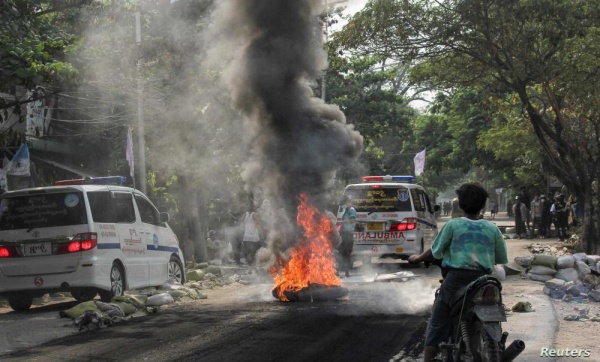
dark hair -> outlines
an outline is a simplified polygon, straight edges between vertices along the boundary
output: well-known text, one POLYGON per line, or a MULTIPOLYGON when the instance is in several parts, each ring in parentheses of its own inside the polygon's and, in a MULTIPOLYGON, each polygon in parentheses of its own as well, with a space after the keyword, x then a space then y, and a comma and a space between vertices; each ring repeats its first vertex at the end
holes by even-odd
POLYGON ((466 183, 461 186, 456 192, 458 196, 459 202, 459 207, 467 214, 478 214, 485 206, 486 201, 489 195, 485 189, 480 185, 476 183, 466 183))

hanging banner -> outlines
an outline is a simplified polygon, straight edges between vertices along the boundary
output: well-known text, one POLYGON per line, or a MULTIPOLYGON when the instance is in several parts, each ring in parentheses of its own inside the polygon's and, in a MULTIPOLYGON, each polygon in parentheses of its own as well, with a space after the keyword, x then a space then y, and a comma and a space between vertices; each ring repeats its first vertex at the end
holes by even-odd
POLYGON ((425 149, 415 155, 414 159, 415 171, 415 176, 418 176, 424 172, 425 158, 426 149, 425 149))

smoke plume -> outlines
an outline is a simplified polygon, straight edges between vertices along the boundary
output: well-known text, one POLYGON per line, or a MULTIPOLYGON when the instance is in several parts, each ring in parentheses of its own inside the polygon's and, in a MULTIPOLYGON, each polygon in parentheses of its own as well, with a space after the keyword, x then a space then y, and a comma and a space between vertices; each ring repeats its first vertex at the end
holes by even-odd
MULTIPOLYGON (((338 106, 327 104, 314 96, 310 86, 326 69, 326 55, 322 48, 321 28, 318 19, 323 0, 224 0, 218 2, 211 34, 212 41, 219 45, 211 51, 212 60, 220 63, 229 58, 228 66, 224 69, 224 77, 231 91, 233 106, 244 115, 246 135, 250 139, 249 156, 243 168, 243 178, 249 191, 269 199, 275 218, 285 214, 287 220, 292 220, 299 194, 309 194, 317 207, 323 208, 327 201, 328 193, 337 170, 354 162, 362 150, 362 136, 349 125, 338 106)), ((272 220, 280 231, 285 219, 272 220)), ((286 238, 292 235, 271 236, 271 240, 286 238)))

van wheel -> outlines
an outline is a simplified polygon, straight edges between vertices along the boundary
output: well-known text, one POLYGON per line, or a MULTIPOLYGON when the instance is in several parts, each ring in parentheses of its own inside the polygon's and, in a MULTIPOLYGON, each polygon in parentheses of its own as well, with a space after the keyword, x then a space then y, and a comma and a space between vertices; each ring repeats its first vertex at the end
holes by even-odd
POLYGON ((70 292, 73 298, 77 300, 77 301, 81 303, 82 302, 93 300, 97 294, 98 293, 94 290, 88 289, 82 289, 78 290, 73 290, 70 292))
POLYGON ((172 255, 168 264, 168 280, 171 280, 178 283, 182 285, 185 283, 185 276, 184 274, 182 265, 178 258, 172 255))
POLYGON ((14 311, 19 312, 23 312, 29 310, 32 304, 33 300, 33 296, 26 294, 14 294, 8 296, 8 302, 10 306, 14 311))
POLYGON ((125 277, 123 269, 121 265, 117 263, 113 263, 110 273, 111 291, 100 291, 101 301, 109 303, 114 296, 120 296, 124 294, 125 286, 125 277))

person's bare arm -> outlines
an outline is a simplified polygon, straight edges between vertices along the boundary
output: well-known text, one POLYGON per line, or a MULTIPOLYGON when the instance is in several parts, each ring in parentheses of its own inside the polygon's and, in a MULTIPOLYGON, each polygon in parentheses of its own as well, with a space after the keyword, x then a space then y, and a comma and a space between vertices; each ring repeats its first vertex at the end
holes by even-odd
POLYGON ((429 249, 419 255, 413 255, 409 256, 408 261, 411 263, 419 263, 424 261, 433 259, 432 251, 430 247, 429 249))

